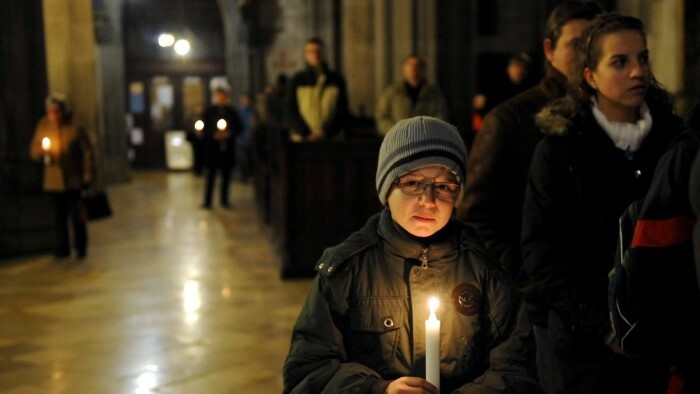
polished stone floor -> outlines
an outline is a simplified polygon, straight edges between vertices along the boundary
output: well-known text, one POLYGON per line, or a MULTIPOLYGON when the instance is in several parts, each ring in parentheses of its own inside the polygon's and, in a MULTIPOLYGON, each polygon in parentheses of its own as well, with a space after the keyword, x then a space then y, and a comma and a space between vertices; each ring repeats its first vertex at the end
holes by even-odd
POLYGON ((292 326, 310 284, 308 279, 284 281, 279 278, 279 259, 266 229, 256 218, 252 187, 234 181, 232 188, 234 210, 200 210, 202 179, 183 172, 147 171, 135 173, 132 182, 110 186, 108 190, 114 212, 114 217, 89 224, 90 246, 86 260, 56 260, 47 254, 0 261, 0 393, 280 393, 282 388, 281 368, 288 348, 292 326))

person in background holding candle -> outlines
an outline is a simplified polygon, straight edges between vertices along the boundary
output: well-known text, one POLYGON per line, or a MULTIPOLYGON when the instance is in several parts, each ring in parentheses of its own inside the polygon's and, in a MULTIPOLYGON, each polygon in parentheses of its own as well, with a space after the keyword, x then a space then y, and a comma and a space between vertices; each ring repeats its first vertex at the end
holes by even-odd
POLYGON ((378 393, 416 392, 437 393, 438 388, 426 380, 426 322, 429 318, 428 299, 437 297, 441 305, 436 314, 439 318, 439 390, 443 392, 480 393, 489 392, 533 393, 538 391, 532 330, 519 292, 505 271, 487 251, 472 228, 454 219, 455 206, 460 199, 466 174, 467 153, 463 140, 454 126, 435 118, 420 116, 399 121, 384 137, 379 153, 376 183, 379 198, 386 208, 369 219, 364 228, 353 234, 344 242, 325 251, 316 266, 318 272, 293 330, 290 350, 283 369, 285 393, 357 392, 378 393))
POLYGON ((86 257, 88 239, 86 223, 80 209, 81 191, 89 187, 95 177, 94 157, 89 140, 83 129, 76 127, 72 122, 65 99, 59 94, 52 94, 45 101, 45 115, 37 125, 30 148, 30 156, 36 160, 41 160, 44 164, 43 190, 54 194, 56 222, 56 244, 55 257, 60 258, 70 257, 71 251, 69 235, 69 221, 72 225, 77 258, 86 257))
POLYGON ((216 180, 217 172, 221 172, 220 189, 220 205, 225 208, 230 208, 229 195, 230 176, 236 160, 236 138, 242 129, 242 124, 236 110, 231 106, 228 87, 218 86, 214 92, 213 104, 206 109, 203 115, 204 127, 202 136, 203 154, 204 152, 203 163, 206 173, 205 192, 202 208, 211 209, 214 186, 216 180))

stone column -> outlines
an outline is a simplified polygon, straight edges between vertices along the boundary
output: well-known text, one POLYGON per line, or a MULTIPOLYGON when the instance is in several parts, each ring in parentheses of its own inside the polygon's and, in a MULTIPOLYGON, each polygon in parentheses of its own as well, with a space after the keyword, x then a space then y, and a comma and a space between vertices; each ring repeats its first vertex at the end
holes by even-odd
POLYGON ((126 151, 123 49, 120 42, 119 25, 120 1, 105 1, 106 6, 95 15, 92 0, 44 0, 43 14, 45 30, 47 74, 50 92, 60 92, 66 95, 73 110, 75 123, 86 129, 96 149, 98 170, 98 180, 101 186, 110 181, 121 181, 130 179, 126 151), (96 33, 101 34, 99 46, 96 41, 96 33), (96 27, 95 16, 99 18, 96 27))
POLYGON ((376 76, 376 66, 377 62, 375 55, 382 56, 384 53, 377 53, 379 48, 386 48, 386 36, 377 32, 374 18, 371 17, 384 1, 363 0, 345 1, 342 7, 342 14, 345 18, 342 24, 342 36, 348 38, 343 42, 342 49, 343 68, 350 97, 351 112, 362 116, 372 116, 374 112, 376 92, 379 88, 384 86, 383 82, 379 81, 376 76))
POLYGON ((95 53, 96 59, 97 101, 98 132, 97 145, 102 155, 101 165, 105 183, 128 181, 132 178, 127 153, 127 136, 125 115, 127 111, 126 106, 126 89, 124 55, 121 26, 123 0, 107 0, 98 3, 102 7, 94 9, 95 36, 97 44, 95 53))
POLYGON ((95 140, 97 128, 97 81, 96 74, 94 30, 91 0, 44 0, 44 14, 47 69, 49 92, 60 92, 66 95, 73 110, 75 122, 85 128, 95 140))

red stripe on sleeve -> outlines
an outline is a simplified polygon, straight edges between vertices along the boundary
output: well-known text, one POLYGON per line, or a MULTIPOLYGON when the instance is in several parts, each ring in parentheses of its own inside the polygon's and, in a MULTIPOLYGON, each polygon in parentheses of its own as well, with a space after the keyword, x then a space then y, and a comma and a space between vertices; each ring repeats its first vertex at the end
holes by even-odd
POLYGON ((693 226, 696 220, 691 217, 675 217, 675 218, 660 220, 638 220, 636 224, 631 247, 665 247, 679 244, 683 242, 691 239, 693 226))

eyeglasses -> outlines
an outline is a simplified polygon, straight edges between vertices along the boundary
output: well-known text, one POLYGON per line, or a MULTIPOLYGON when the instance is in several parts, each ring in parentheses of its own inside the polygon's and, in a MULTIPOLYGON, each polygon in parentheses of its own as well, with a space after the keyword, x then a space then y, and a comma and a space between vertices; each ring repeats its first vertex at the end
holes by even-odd
POLYGON ((403 181, 399 178, 394 183, 405 195, 414 196, 422 195, 427 187, 432 188, 432 194, 435 198, 447 201, 453 201, 460 194, 461 187, 458 183, 450 182, 428 182, 417 180, 408 179, 403 181))

